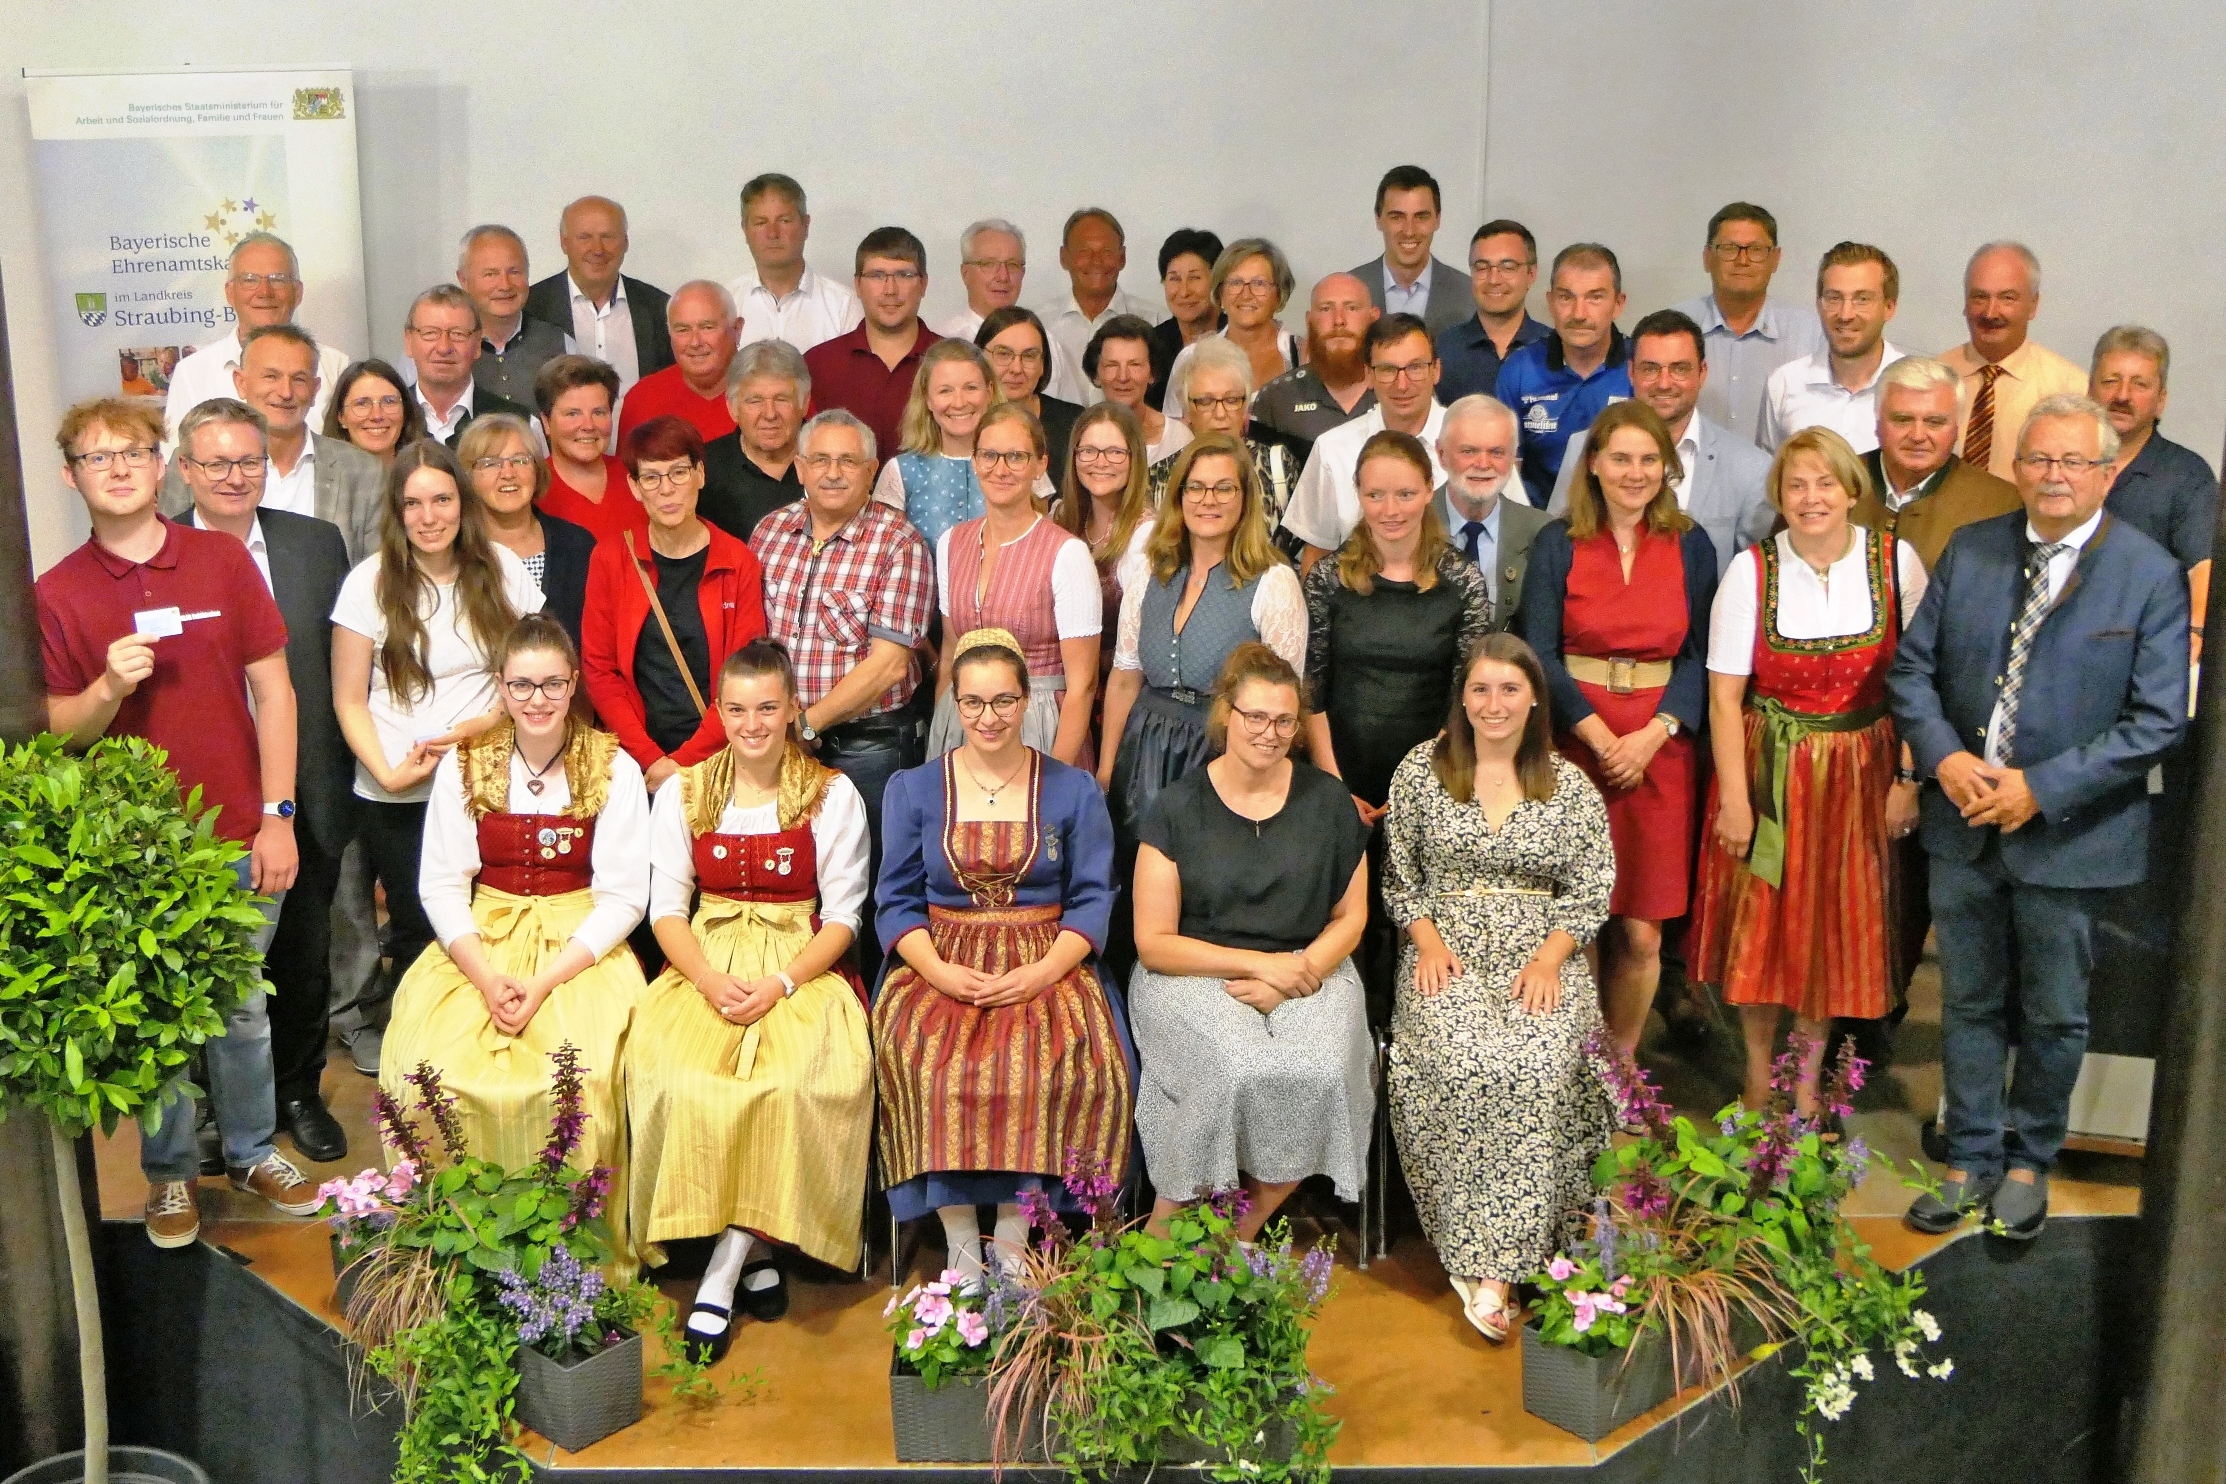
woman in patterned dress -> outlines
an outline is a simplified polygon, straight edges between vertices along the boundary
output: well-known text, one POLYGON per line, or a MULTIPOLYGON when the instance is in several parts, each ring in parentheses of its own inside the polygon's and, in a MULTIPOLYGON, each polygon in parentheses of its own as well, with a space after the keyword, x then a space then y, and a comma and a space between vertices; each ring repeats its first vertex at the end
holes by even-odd
POLYGON ((1373 1059, 1361 982, 1350 958, 1368 917, 1364 827, 1342 782, 1288 755, 1306 720, 1297 670, 1264 644, 1248 643, 1233 652, 1215 687, 1211 725, 1219 757, 1162 791, 1144 825, 1135 882, 1137 966, 1131 985, 1133 1024, 1144 1069, 1137 1096, 1137 1126, 1158 1198, 1153 1218, 1161 1230, 1177 1204, 1241 1184, 1252 1199, 1238 1237, 1251 1240, 1302 1179, 1327 1173, 1342 1200, 1360 1200, 1374 1112, 1373 1059))
POLYGON ((1740 1007, 1746 1042, 1745 1105, 1764 1107, 1782 1011, 1792 1010, 1796 1031, 1812 1042, 1796 1093, 1800 1112, 1813 1115, 1830 1019, 1874 1019, 1887 1014, 1896 977, 1892 839, 1916 820, 1917 784, 1894 776, 1906 766, 1886 704, 1885 681, 1902 629, 1922 598, 1927 575, 1915 547, 1850 523, 1849 514, 1868 486, 1862 461, 1837 433, 1817 427, 1793 435, 1774 459, 1767 486, 1787 529, 1735 556, 1713 606, 1708 659, 1715 772, 1691 932, 1692 974, 1740 1007))
MULTIPOLYGON (((568 714, 579 666, 569 638, 553 617, 534 613, 518 621, 495 655, 503 719, 443 758, 434 773, 422 844, 420 892, 435 938, 402 977, 385 1043, 380 1086, 400 1103, 410 1099, 406 1078, 424 1063, 437 1068, 456 1105, 470 1153, 517 1170, 538 1156, 551 1128, 552 1053, 568 1042, 577 1050, 585 1076, 587 1129, 576 1164, 611 1166, 617 1191, 625 1189, 627 1140, 621 1061, 636 1004, 645 990, 640 967, 624 942, 649 900, 649 807, 639 768, 614 739, 568 714)), ((617 1271, 630 1274, 635 1261, 622 1198, 610 1202, 617 1271)))
POLYGON ((886 461, 875 484, 873 498, 906 514, 932 549, 948 528, 984 513, 983 496, 973 461, 975 438, 986 410, 1003 397, 983 351, 963 340, 947 339, 937 341, 923 354, 900 425, 900 449, 886 461))
POLYGON ((1611 1135, 1610 1101, 1583 1049, 1603 1020, 1582 948, 1606 919, 1616 863, 1601 795, 1579 768, 1553 752, 1543 669, 1523 640, 1500 633, 1471 646, 1444 732, 1410 751, 1391 781, 1384 901, 1407 938, 1398 970, 1389 1071, 1392 1128, 1420 1218, 1473 1325, 1490 1340, 1503 1340, 1513 1319, 1508 1293, 1575 1233, 1591 1191, 1590 1168, 1611 1135))
MULTIPOLYGON (((1021 728, 1022 743, 1072 766, 1095 770, 1090 738, 1103 618, 1103 596, 1088 546, 1036 508, 1033 491, 1047 460, 1045 434, 1034 416, 1014 403, 992 407, 975 438, 974 462, 985 505, 984 515, 952 526, 936 542, 937 592, 946 635, 963 635, 982 628, 1000 628, 1015 635, 1030 666, 1029 697, 1021 728)), ((934 757, 961 744, 963 732, 954 706, 950 646, 945 646, 927 752, 934 757)))
POLYGON ((837 1268, 855 1268, 872 1123, 872 1060, 863 998, 846 962, 868 886, 868 822, 863 799, 849 779, 812 759, 794 738, 799 708, 790 656, 777 642, 761 638, 737 649, 721 666, 713 703, 728 745, 680 774, 654 801, 650 833, 650 919, 671 966, 646 990, 629 1050, 628 1093, 634 1142, 633 1223, 642 1243, 718 1235, 685 1329, 696 1354, 714 1360, 727 1349, 735 1307, 763 1321, 785 1314, 788 1297, 771 1249, 788 1245, 837 1268))
POLYGON ((988 629, 958 638, 951 670, 963 745, 922 766, 897 773, 887 787, 877 925, 889 965, 871 1011, 880 1109, 880 1153, 892 1215, 901 1222, 936 1213, 944 1226, 952 1265, 972 1279, 984 1271, 980 1207, 996 1206, 996 1260, 1016 1265, 1028 1235, 1018 1196, 1032 1187, 1065 1204, 1062 1178, 1072 1157, 1091 1163, 1119 1182, 1127 1178, 1134 1063, 1117 994, 1099 966, 1113 903, 1112 834, 1103 796, 1089 775, 1046 756, 1020 738, 1029 676, 1017 639, 988 629))
POLYGON ((1635 1054, 1659 983, 1662 923, 1687 911, 1695 838, 1700 735, 1707 720, 1705 656, 1709 606, 1717 586, 1717 556, 1708 534, 1680 509, 1674 488, 1685 476, 1666 426, 1644 401, 1615 402, 1594 421, 1566 519, 1548 525, 1534 538, 1516 627, 1542 662, 1560 751, 1593 779, 1605 799, 1618 860, 1615 887, 1599 947, 1603 1007, 1610 1033, 1626 1054, 1635 1054))

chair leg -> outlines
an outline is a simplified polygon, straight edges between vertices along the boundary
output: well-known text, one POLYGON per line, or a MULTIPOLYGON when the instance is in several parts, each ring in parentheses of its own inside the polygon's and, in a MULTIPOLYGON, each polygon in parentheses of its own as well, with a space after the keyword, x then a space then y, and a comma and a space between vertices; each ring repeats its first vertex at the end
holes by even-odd
POLYGON ((901 1287, 902 1264, 903 1255, 900 1223, 892 1211, 890 1218, 890 1286, 892 1291, 901 1287))
POLYGON ((1369 1192, 1375 1203, 1373 1226, 1377 1242, 1376 1257, 1389 1257, 1388 1196, 1391 1167, 1390 1146, 1392 1137, 1389 1107, 1388 1068, 1389 1034, 1387 1030, 1378 1040, 1376 1069, 1378 1091, 1374 1148, 1375 1169, 1369 1192))

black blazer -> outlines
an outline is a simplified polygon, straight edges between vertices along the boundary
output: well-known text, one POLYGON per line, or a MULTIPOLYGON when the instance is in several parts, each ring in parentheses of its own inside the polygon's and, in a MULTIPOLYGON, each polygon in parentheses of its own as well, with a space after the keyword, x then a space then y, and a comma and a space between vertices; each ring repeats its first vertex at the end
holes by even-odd
POLYGON ((1066 478, 1069 448, 1074 426, 1085 408, 1043 393, 1039 397, 1040 415, 1039 420, 1045 431, 1048 461, 1047 470, 1055 484, 1066 478))
POLYGON ((544 576, 541 584, 547 612, 558 619, 575 645, 579 645, 589 564, 597 540, 592 533, 575 523, 536 512, 545 542, 544 576))
POLYGON ((331 668, 331 615, 350 566, 340 528, 325 520, 266 508, 258 513, 268 551, 273 595, 287 628, 287 664, 297 703, 296 827, 307 829, 319 847, 336 859, 353 835, 355 758, 342 735, 333 703, 331 668))
MULTIPOLYGON (((629 305, 640 377, 675 364, 667 321, 669 294, 643 281, 622 274, 621 280, 629 305)), ((524 313, 572 335, 574 326, 569 302, 571 293, 567 269, 531 285, 524 313)))
POLYGON ((537 418, 533 409, 480 387, 475 383, 472 390, 472 406, 468 415, 462 419, 443 443, 453 451, 458 447, 465 429, 478 417, 499 413, 512 415, 531 423, 537 418))
MULTIPOLYGON (((1514 630, 1536 650, 1547 678, 1556 731, 1567 731, 1594 711, 1563 664, 1563 612, 1574 551, 1566 520, 1556 519, 1533 536, 1514 630)), ((1675 717, 1696 740, 1704 733, 1707 721, 1708 685, 1705 665, 1710 612, 1719 577, 1714 545, 1706 529, 1696 524, 1680 540, 1689 628, 1658 710, 1675 717)))

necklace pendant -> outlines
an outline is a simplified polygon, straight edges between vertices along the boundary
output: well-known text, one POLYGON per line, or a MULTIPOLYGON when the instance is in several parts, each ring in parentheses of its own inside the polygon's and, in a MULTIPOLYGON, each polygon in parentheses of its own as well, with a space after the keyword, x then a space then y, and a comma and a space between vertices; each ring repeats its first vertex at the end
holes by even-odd
POLYGON ((537 797, 543 793, 545 786, 543 780, 536 778, 529 778, 524 785, 530 794, 537 797))

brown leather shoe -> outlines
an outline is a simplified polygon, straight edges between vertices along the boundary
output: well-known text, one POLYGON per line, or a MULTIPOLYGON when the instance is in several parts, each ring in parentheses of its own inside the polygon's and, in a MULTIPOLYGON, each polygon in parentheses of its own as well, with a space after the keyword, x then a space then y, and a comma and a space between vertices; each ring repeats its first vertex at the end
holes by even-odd
POLYGON ((194 1184, 184 1181, 158 1181, 151 1185, 145 1209, 145 1227, 148 1238, 159 1249, 177 1249, 193 1244, 199 1236, 199 1214, 194 1184))
POLYGON ((233 1188, 265 1198, 282 1213, 295 1216, 312 1215, 324 1204, 315 1186, 283 1156, 274 1154, 250 1169, 229 1171, 229 1178, 233 1188))

